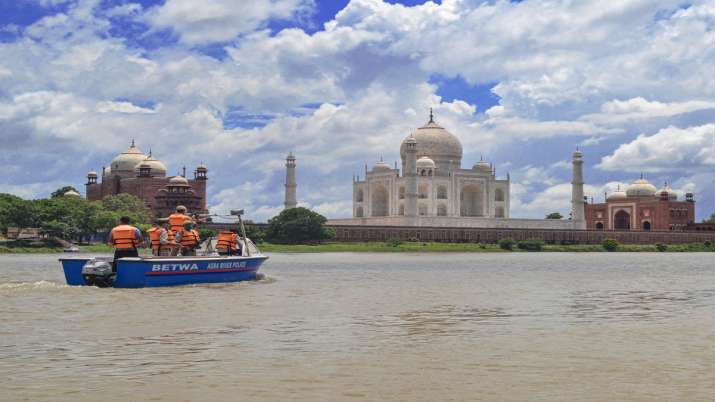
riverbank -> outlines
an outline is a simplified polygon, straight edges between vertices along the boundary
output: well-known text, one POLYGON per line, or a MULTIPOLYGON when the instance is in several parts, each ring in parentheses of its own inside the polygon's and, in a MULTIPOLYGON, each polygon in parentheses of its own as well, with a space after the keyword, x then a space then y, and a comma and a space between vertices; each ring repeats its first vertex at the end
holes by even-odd
MULTIPOLYGON (((480 252, 496 253, 521 252, 530 252, 519 249, 515 245, 513 250, 505 250, 494 244, 464 243, 397 242, 362 242, 348 243, 329 242, 315 245, 288 245, 263 243, 258 246, 263 252, 286 253, 313 253, 336 252, 480 252)), ((607 252, 601 245, 543 245, 541 252, 607 252)), ((715 247, 709 246, 699 243, 679 244, 665 245, 665 252, 715 252, 715 247)), ((663 252, 655 245, 619 245, 616 251, 625 252, 663 252)))
MULTIPOLYGON (((327 242, 314 245, 293 245, 262 243, 258 245, 262 251, 270 253, 313 253, 344 252, 452 252, 487 253, 530 252, 514 246, 513 250, 505 250, 494 244, 466 243, 397 242, 327 242)), ((705 245, 701 243, 692 243, 690 244, 674 244, 664 245, 666 250, 659 250, 657 245, 619 245, 616 251, 623 252, 715 252, 715 247, 705 245)), ((601 245, 548 245, 543 245, 541 252, 607 252, 601 245)), ((63 253, 63 248, 45 247, 14 247, 0 246, 0 254, 36 254, 63 253)), ((81 253, 110 253, 114 250, 105 243, 79 246, 81 253)))

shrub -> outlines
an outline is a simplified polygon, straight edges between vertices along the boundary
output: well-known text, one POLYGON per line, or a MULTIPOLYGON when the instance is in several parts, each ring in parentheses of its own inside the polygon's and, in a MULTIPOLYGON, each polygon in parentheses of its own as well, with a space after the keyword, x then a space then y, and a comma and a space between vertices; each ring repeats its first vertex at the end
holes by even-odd
POLYGON ((389 239, 385 242, 386 246, 391 247, 399 247, 402 243, 402 241, 398 239, 394 238, 390 238, 392 239, 389 239))
POLYGON ((510 237, 500 239, 498 243, 499 247, 505 250, 512 250, 515 243, 514 239, 510 237))
POLYGON ((667 245, 665 244, 660 243, 656 243, 656 249, 661 252, 665 252, 667 249, 667 245))
POLYGON ((601 244, 603 248, 607 251, 612 252, 617 250, 619 246, 619 244, 617 240, 613 239, 604 239, 601 244))
POLYGON ((533 239, 529 239, 517 242, 517 247, 522 250, 531 251, 542 251, 544 243, 542 239, 534 238, 533 239))
POLYGON ((479 243, 478 245, 480 249, 486 249, 486 244, 483 243, 479 243))
POLYGON ((704 244, 705 247, 711 247, 712 245, 713 244, 709 241, 705 241, 704 244))

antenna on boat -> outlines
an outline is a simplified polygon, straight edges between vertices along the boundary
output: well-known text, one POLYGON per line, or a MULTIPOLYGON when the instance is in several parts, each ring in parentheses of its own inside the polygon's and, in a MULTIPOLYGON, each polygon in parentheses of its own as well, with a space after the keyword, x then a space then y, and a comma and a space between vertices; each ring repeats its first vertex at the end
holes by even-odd
POLYGON ((237 216, 239 221, 240 228, 241 230, 244 243, 244 246, 246 250, 247 256, 251 257, 250 256, 250 250, 248 246, 245 227, 243 222, 242 219, 242 215, 244 214, 244 210, 242 209, 240 210, 231 210, 230 213, 233 216, 237 216))

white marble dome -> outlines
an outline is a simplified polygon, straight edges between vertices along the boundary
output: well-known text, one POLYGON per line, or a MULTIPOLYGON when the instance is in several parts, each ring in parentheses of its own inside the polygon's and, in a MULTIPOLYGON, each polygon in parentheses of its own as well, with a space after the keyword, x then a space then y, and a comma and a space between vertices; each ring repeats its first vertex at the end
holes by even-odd
POLYGON ((419 158, 416 162, 416 167, 419 169, 434 169, 436 166, 434 161, 430 158, 426 156, 424 156, 419 158))
POLYGON ((74 197, 81 197, 81 194, 73 190, 67 190, 63 195, 63 196, 74 197))
POLYGON ((666 183, 665 183, 663 187, 657 191, 656 196, 657 197, 663 199, 661 198, 666 198, 671 201, 677 201, 678 196, 676 192, 666 183))
POLYGON ((478 162, 474 164, 472 169, 476 171, 487 172, 491 172, 492 168, 489 162, 480 158, 478 162))
MULTIPOLYGON (((417 157, 427 156, 435 162, 438 168, 448 170, 449 166, 453 165, 460 166, 463 154, 462 145, 458 138, 436 123, 432 119, 427 124, 417 129, 411 136, 417 143, 417 157)), ((405 161, 406 155, 406 143, 409 137, 402 141, 400 149, 401 158, 405 161)))
POLYGON ((608 195, 607 200, 609 201, 622 200, 627 198, 628 197, 625 191, 623 191, 619 185, 617 188, 617 190, 612 193, 608 195))
POLYGON ((385 162, 381 159, 381 160, 377 162, 374 166, 372 170, 374 172, 383 172, 390 171, 391 169, 390 165, 385 162))
POLYGON ((172 185, 188 185, 188 180, 185 178, 181 176, 174 176, 169 180, 169 184, 172 185))
POLYGON ((150 153, 144 160, 135 166, 135 172, 139 173, 140 168, 145 166, 151 168, 151 175, 155 177, 165 177, 167 170, 166 166, 160 161, 153 158, 150 153))
POLYGON ((627 189, 626 193, 628 197, 650 197, 654 196, 657 190, 655 186, 642 177, 641 178, 633 182, 627 189))
POLYGON ((111 168, 115 173, 124 172, 134 172, 135 167, 146 159, 148 157, 144 153, 135 146, 134 142, 132 142, 131 146, 126 150, 114 158, 111 163, 111 168))

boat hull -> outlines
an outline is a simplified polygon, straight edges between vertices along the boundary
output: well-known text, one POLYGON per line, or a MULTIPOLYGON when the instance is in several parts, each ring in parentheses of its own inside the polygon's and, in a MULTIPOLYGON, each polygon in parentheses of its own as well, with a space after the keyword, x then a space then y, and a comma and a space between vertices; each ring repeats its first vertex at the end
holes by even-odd
MULTIPOLYGON (((216 283, 233 282, 256 279, 257 272, 262 264, 268 257, 259 255, 250 257, 242 256, 176 257, 136 257, 122 258, 118 260, 116 276, 113 283, 113 287, 120 288, 132 288, 173 286, 206 283, 216 283)), ((82 268, 90 258, 62 258, 61 261, 68 285, 86 286, 82 273, 82 268)))

